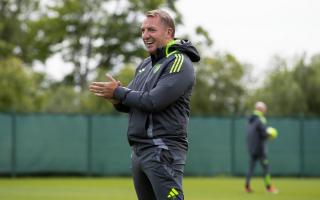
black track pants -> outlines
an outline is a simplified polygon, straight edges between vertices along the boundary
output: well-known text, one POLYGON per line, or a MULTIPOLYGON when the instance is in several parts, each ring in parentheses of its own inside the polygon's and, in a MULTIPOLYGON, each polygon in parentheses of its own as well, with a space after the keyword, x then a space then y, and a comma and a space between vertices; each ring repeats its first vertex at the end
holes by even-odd
POLYGON ((133 148, 132 155, 132 171, 135 189, 139 200, 168 200, 172 199, 179 200, 183 200, 184 198, 182 187, 182 183, 184 168, 186 157, 186 151, 169 150, 157 148, 153 148, 141 151, 139 151, 133 148))
MULTIPOLYGON (((263 171, 263 176, 265 177, 269 175, 269 167, 268 160, 266 155, 261 155, 259 156, 255 155, 251 155, 250 157, 249 164, 249 168, 246 177, 246 187, 250 187, 250 180, 254 172, 255 166, 257 161, 259 161, 263 171)), ((266 183, 268 187, 268 185, 270 183, 266 183)))

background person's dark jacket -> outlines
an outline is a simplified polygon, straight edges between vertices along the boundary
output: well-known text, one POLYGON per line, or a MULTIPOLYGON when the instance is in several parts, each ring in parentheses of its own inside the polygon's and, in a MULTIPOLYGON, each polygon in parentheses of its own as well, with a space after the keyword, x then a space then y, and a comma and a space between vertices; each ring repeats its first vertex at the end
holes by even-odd
POLYGON ((247 138, 246 136, 248 151, 251 156, 259 156, 266 155, 267 151, 267 147, 266 142, 268 138, 266 122, 263 122, 262 118, 257 115, 258 114, 254 114, 249 117, 247 127, 247 138))
POLYGON ((127 88, 123 87, 118 87, 114 93, 114 98, 122 102, 115 106, 118 111, 129 112, 128 138, 130 145, 136 145, 143 146, 143 148, 154 147, 154 146, 165 149, 172 148, 181 148, 187 150, 188 145, 187 138, 187 129, 189 118, 189 104, 192 90, 195 80, 195 74, 192 62, 198 62, 200 59, 198 52, 188 40, 176 40, 170 43, 166 47, 158 49, 156 55, 149 56, 137 67, 135 76, 127 88))

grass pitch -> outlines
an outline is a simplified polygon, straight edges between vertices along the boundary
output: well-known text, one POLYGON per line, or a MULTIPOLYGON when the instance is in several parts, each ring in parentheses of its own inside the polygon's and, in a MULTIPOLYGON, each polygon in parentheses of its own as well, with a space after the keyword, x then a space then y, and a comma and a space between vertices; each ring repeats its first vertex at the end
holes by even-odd
MULTIPOLYGON (((0 200, 71 200, 75 199, 80 200, 137 200, 131 178, 13 178, 0 178, 0 200)), ((273 182, 281 192, 275 195, 266 193, 263 186, 263 179, 257 177, 252 180, 252 186, 255 191, 253 194, 246 194, 244 191, 244 178, 229 178, 221 177, 199 178, 184 178, 185 199, 188 200, 269 200, 320 200, 320 178, 273 178, 273 182)))

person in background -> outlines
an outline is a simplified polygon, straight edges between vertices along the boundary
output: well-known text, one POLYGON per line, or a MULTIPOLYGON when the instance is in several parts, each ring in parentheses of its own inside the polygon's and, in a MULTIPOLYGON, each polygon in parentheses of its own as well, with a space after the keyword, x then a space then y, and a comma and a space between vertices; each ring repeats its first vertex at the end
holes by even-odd
POLYGON ((255 103, 255 109, 252 115, 249 117, 247 125, 247 133, 246 137, 247 147, 249 155, 249 168, 246 176, 245 189, 246 192, 251 193, 253 192, 250 183, 251 176, 253 175, 254 169, 257 161, 259 161, 263 170, 264 181, 265 183, 266 191, 270 193, 278 193, 277 189, 271 185, 271 178, 269 170, 269 164, 267 156, 267 139, 273 139, 277 137, 277 130, 271 127, 268 127, 265 115, 267 111, 267 105, 263 102, 260 101, 255 103))
POLYGON ((190 41, 186 40, 179 40, 174 38, 175 32, 175 27, 173 19, 167 12, 160 10, 148 11, 141 26, 141 36, 149 55, 137 68, 135 75, 130 84, 126 87, 121 86, 121 83, 109 75, 107 82, 93 82, 90 86, 90 91, 96 95, 111 101, 116 109, 121 112, 125 112, 129 114, 129 123, 127 133, 129 143, 132 149, 132 171, 135 189, 139 200, 167 200, 171 199, 180 200, 184 199, 184 195, 182 186, 182 182, 188 147, 187 130, 190 110, 189 106, 192 91, 195 80, 195 72, 192 62, 198 62, 200 57, 197 51, 190 41))

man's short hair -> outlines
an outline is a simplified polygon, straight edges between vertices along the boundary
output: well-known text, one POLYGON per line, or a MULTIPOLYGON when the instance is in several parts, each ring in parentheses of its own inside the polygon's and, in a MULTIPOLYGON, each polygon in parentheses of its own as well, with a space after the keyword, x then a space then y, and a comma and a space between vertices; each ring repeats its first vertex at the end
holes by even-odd
POLYGON ((175 33, 175 24, 173 18, 165 11, 158 9, 154 10, 152 10, 147 12, 146 15, 148 17, 152 17, 159 16, 161 20, 162 23, 166 26, 172 29, 172 37, 174 37, 175 33))

